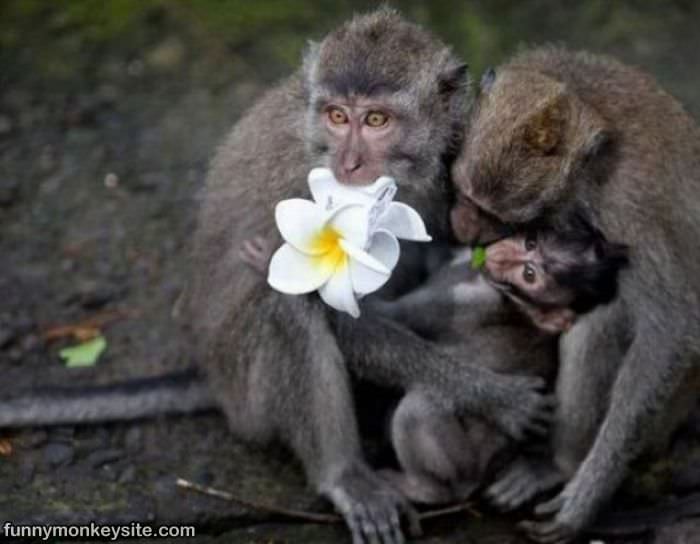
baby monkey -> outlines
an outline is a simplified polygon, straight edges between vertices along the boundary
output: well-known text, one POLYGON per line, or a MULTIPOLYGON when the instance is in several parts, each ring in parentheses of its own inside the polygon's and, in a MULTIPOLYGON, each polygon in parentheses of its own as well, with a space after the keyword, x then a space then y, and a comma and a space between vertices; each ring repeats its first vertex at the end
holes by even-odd
MULTIPOLYGON (((557 368, 557 334, 570 328, 577 316, 613 299, 616 293, 618 271, 627 263, 626 247, 609 242, 585 222, 566 232, 556 232, 545 229, 513 235, 487 246, 484 266, 477 270, 471 266, 472 250, 464 247, 452 250, 453 258, 435 269, 422 286, 397 299, 388 301, 372 295, 362 302, 362 311, 395 321, 437 344, 452 356, 473 358, 475 363, 496 372, 553 378, 557 368)), ((391 419, 390 438, 401 469, 382 472, 402 493, 414 502, 439 503, 466 499, 512 458, 516 450, 511 440, 488 423, 476 417, 446 412, 432 392, 424 387, 406 391, 391 419)), ((264 239, 245 241, 240 258, 261 272, 265 272, 272 252, 264 239)), ((546 434, 547 424, 543 420, 540 431, 546 434)))

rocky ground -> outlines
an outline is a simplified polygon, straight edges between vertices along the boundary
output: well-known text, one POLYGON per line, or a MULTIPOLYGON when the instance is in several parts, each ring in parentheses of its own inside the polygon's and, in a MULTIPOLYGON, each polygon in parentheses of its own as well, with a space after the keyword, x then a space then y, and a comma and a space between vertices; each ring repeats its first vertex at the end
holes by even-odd
MULTIPOLYGON (((234 12, 245 19, 197 11, 197 3, 107 2, 104 11, 93 2, 30 2, 4 2, 0 10, 0 372, 0 396, 42 385, 104 383, 129 377, 156 375, 188 364, 178 358, 169 326, 169 312, 182 287, 186 261, 184 247, 193 226, 196 194, 214 147, 236 118, 270 83, 293 69, 306 36, 317 36, 352 10, 348 2, 326 15, 309 8, 311 1, 286 14, 276 2, 262 2, 258 12, 242 6, 234 12), (75 341, 56 332, 75 323, 99 328, 109 346, 95 368, 67 369, 57 351, 75 341)), ((18 523, 144 522, 153 524, 180 523, 197 525, 198 541, 265 543, 349 541, 342 527, 297 523, 175 487, 175 478, 182 477, 232 492, 249 500, 311 510, 322 507, 304 487, 299 467, 283 452, 255 451, 238 443, 228 434, 223 417, 215 413, 126 424, 0 432, 0 520, 18 523)), ((697 52, 698 38, 679 33, 693 16, 680 1, 661 26, 656 16, 632 17, 632 30, 619 30, 609 21, 599 35, 609 50, 652 69, 698 112, 697 74, 682 64, 697 52)), ((669 459, 635 478, 631 488, 644 498, 624 502, 636 507, 700 491, 700 422, 695 417, 669 459)), ((427 522, 425 542, 519 543, 511 520, 485 513, 479 518, 468 512, 427 522)), ((481 7, 460 19, 484 42, 477 55, 477 68, 489 52, 498 60, 514 42, 561 38, 556 14, 523 35, 495 35, 494 14, 481 7)), ((700 524, 686 520, 623 542, 693 542, 700 538, 700 524)), ((455 42, 461 31, 447 20, 448 2, 437 2, 432 11, 408 1, 405 9, 455 42)), ((600 46, 583 31, 603 15, 577 8, 572 14, 580 23, 571 39, 579 45, 600 46)), ((457 47, 468 57, 474 38, 457 47)), ((514 14, 503 25, 510 33, 514 14)))

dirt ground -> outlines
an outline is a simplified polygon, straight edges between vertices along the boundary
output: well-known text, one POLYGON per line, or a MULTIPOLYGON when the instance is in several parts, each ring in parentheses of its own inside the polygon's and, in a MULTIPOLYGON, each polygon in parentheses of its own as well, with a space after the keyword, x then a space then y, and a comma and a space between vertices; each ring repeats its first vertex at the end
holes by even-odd
MULTIPOLYGON (((189 365, 179 357, 168 319, 188 265, 184 248, 193 228, 197 192, 216 144, 240 114, 272 82, 293 69, 306 36, 316 36, 351 12, 352 3, 343 2, 331 16, 302 10, 279 18, 268 14, 227 29, 214 24, 185 2, 178 6, 156 1, 137 9, 135 3, 107 2, 113 12, 97 16, 62 3, 7 1, 0 8, 0 388, 1 397, 39 386, 105 383, 132 377, 157 375, 189 365), (48 340, 47 331, 97 318, 109 346, 94 368, 66 369, 57 353, 73 339, 48 340), (116 6, 130 7, 125 23, 116 6)), ((175 487, 175 478, 181 477, 223 489, 250 500, 310 510, 324 508, 305 487, 299 466, 284 452, 256 451, 233 440, 221 415, 213 413, 125 424, 0 431, 0 520, 18 524, 103 522, 195 525, 200 542, 281 543, 350 542, 343 527, 295 523, 175 487)), ((607 50, 651 69, 697 113, 700 109, 698 64, 689 69, 700 41, 690 33, 678 34, 697 14, 680 1, 663 26, 650 14, 632 19, 633 37, 605 25, 607 50)), ((613 504, 637 507, 687 498, 700 489, 700 417, 694 417, 667 459, 631 480, 632 496, 613 504)), ((469 512, 429 522, 422 542, 524 543, 513 530, 513 520, 483 512, 479 518, 469 512)), ((556 15, 525 33, 494 38, 490 11, 476 11, 484 47, 477 59, 477 68, 489 50, 499 60, 514 43, 561 39, 556 15)), ((700 521, 676 521, 671 513, 660 530, 604 542, 700 542, 700 521)), ((406 10, 453 41, 458 32, 453 23, 435 21, 446 14, 446 2, 437 2, 433 12, 416 2, 406 2, 406 10)), ((584 10, 572 12, 582 22, 571 38, 576 45, 600 46, 594 39, 586 43, 584 10)), ((670 511, 681 511, 680 503, 671 502, 670 511)))

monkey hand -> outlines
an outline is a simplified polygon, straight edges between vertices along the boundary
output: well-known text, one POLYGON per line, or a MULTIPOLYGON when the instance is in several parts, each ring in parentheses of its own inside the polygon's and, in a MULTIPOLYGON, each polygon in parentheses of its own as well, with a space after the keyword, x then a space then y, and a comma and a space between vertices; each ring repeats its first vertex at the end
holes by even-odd
POLYGON ((507 435, 515 440, 520 441, 531 435, 542 436, 546 435, 550 427, 556 402, 554 396, 542 394, 546 383, 540 378, 525 376, 511 376, 498 376, 501 383, 500 390, 486 399, 484 410, 482 414, 484 418, 490 421, 507 435))
POLYGON ((402 516, 409 522, 409 535, 420 536, 421 532, 420 522, 416 511, 404 497, 388 483, 365 466, 353 466, 343 471, 337 479, 322 489, 322 494, 326 496, 345 520, 352 534, 353 544, 372 544, 380 542, 384 544, 403 544, 405 540, 401 529, 400 520, 402 516))
POLYGON ((554 516, 547 520, 527 521, 521 522, 519 526, 531 540, 544 544, 565 544, 571 542, 588 525, 594 514, 592 506, 591 496, 585 493, 581 493, 577 490, 576 477, 558 495, 549 501, 538 505, 535 509, 535 515, 540 518, 554 516))

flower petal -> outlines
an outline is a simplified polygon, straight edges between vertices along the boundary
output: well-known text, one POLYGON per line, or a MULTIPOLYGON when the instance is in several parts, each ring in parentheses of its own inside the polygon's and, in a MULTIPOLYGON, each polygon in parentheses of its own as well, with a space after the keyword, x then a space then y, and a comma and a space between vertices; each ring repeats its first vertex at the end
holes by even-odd
POLYGON ((313 242, 324 224, 325 216, 321 208, 309 200, 299 199, 289 199, 278 202, 275 209, 275 220, 283 239, 296 249, 308 255, 314 255, 319 253, 313 247, 313 242))
POLYGON ((319 294, 324 302, 338 311, 343 311, 348 313, 355 318, 359 317, 360 313, 359 307, 356 300, 351 281, 349 262, 338 267, 336 271, 326 283, 319 288, 319 294))
POLYGON ((333 213, 328 220, 329 225, 345 240, 356 247, 360 248, 364 248, 367 244, 369 236, 369 207, 358 204, 351 204, 343 206, 333 213))
POLYGON ((307 255, 297 250, 289 244, 285 243, 272 256, 269 267, 268 276, 268 284, 278 291, 288 294, 302 294, 311 292, 317 289, 325 283, 333 273, 333 268, 318 266, 318 258, 307 255))
POLYGON ((397 202, 392 202, 385 213, 379 220, 377 227, 388 230, 398 238, 407 240, 428 242, 433 239, 428 235, 424 222, 416 210, 405 204, 397 202))
POLYGON ((386 275, 390 275, 391 271, 385 267, 383 263, 379 261, 371 255, 363 250, 358 248, 341 238, 339 244, 343 251, 353 260, 355 260, 364 266, 378 273, 386 275))
POLYGON ((337 191, 339 185, 331 169, 318 167, 311 170, 307 178, 311 194, 315 202, 320 205, 325 209, 328 203, 328 198, 333 196, 337 191))
POLYGON ((384 285, 389 278, 393 269, 397 264, 400 252, 398 240, 392 234, 387 231, 377 231, 372 238, 372 242, 368 251, 369 255, 384 265, 389 272, 388 274, 381 273, 366 266, 358 260, 351 260, 350 265, 350 273, 354 291, 359 295, 364 295, 374 292, 384 285))

